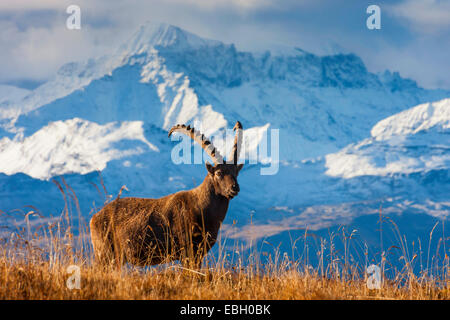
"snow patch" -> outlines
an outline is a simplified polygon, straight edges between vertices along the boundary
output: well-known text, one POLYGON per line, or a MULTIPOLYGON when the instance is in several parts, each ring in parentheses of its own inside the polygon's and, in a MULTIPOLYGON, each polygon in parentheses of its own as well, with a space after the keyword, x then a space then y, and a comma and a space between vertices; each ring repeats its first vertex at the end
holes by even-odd
POLYGON ((159 152, 158 148, 146 140, 144 136, 142 121, 136 121, 117 123, 109 123, 105 125, 101 125, 77 118, 53 122, 32 135, 21 140, 16 139, 12 140, 7 137, 0 140, 0 161, 2 165, 1 172, 10 175, 20 172, 27 174, 35 179, 47 180, 54 176, 70 173, 76 173, 85 174, 97 170, 103 170, 109 161, 143 153, 148 151, 159 152), (115 148, 114 144, 127 139, 127 148, 115 148))
POLYGON ((444 169, 450 169, 450 99, 445 99, 437 102, 422 104, 394 115, 377 123, 371 131, 372 137, 357 144, 353 144, 336 153, 326 155, 326 174, 330 176, 349 178, 366 175, 383 176, 400 173, 405 174, 416 172, 444 169))
POLYGON ((450 129, 450 99, 445 99, 435 102, 425 103, 391 116, 377 123, 371 131, 371 135, 377 140, 388 140, 394 136, 414 134, 435 127, 439 126, 441 130, 446 130, 450 129))

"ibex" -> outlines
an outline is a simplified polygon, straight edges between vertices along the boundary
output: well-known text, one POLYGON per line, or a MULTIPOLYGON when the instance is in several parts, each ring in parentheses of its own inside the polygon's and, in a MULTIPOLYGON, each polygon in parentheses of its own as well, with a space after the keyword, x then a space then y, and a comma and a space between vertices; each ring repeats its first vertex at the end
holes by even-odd
POLYGON ((236 133, 232 150, 226 163, 218 151, 204 135, 190 126, 176 125, 169 132, 169 137, 175 132, 185 134, 199 144, 213 160, 214 165, 206 162, 207 175, 202 183, 196 188, 186 191, 181 191, 158 199, 136 198, 122 198, 118 197, 93 216, 90 222, 91 238, 96 260, 102 264, 112 264, 118 266, 128 263, 140 266, 159 264, 177 260, 195 267, 200 267, 202 259, 215 243, 217 238, 219 229, 225 217, 230 200, 237 195, 240 190, 237 177, 244 164, 237 164, 242 141, 242 124, 238 121, 234 127, 236 133))

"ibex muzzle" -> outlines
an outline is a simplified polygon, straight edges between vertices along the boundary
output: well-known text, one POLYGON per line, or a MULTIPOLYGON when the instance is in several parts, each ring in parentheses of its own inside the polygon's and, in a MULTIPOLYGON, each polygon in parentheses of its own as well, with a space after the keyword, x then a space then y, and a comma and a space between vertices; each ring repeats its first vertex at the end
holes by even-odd
POLYGON ((214 164, 206 163, 207 174, 202 184, 195 188, 187 191, 181 191, 158 199, 136 198, 118 198, 107 205, 92 217, 90 223, 91 237, 96 259, 99 263, 121 265, 126 262, 136 265, 153 265, 178 260, 184 263, 192 264, 197 268, 201 263, 202 259, 215 243, 217 238, 218 232, 227 212, 229 201, 239 193, 240 189, 237 177, 244 164, 237 164, 242 141, 243 128, 239 120, 233 128, 236 132, 233 148, 226 163, 218 151, 205 136, 190 126, 180 125, 174 126, 169 132, 169 136, 175 132, 181 133, 190 137, 202 147, 213 160, 214 164))

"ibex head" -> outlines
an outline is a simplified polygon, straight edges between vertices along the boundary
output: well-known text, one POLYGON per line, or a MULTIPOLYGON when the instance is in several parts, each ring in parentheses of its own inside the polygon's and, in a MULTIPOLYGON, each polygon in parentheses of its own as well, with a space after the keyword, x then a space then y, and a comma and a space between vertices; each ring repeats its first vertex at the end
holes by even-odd
POLYGON ((233 128, 236 133, 233 147, 227 162, 224 162, 222 157, 219 152, 205 136, 190 126, 181 125, 177 125, 171 128, 169 132, 169 138, 173 132, 177 132, 185 134, 190 137, 200 145, 212 159, 215 165, 206 162, 206 168, 208 172, 208 176, 211 180, 215 190, 215 193, 231 199, 237 195, 240 189, 237 180, 238 175, 244 164, 237 164, 239 157, 242 141, 243 128, 240 122, 238 120, 233 128))

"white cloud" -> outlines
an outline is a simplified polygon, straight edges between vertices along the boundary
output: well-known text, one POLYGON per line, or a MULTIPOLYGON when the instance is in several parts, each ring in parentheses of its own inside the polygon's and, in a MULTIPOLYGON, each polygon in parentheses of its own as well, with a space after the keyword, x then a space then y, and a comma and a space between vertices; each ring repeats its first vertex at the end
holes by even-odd
POLYGON ((275 2, 272 0, 213 0, 215 1, 207 0, 169 0, 170 2, 179 3, 187 3, 203 8, 210 8, 210 9, 219 7, 232 6, 243 9, 248 9, 262 7, 272 6, 275 2))
POLYGON ((450 49, 450 43, 440 43, 439 40, 429 37, 424 37, 399 47, 391 46, 387 44, 380 44, 376 50, 361 49, 360 54, 369 70, 375 72, 381 72, 387 69, 391 71, 399 71, 401 76, 415 80, 419 86, 432 89, 435 88, 441 88, 446 89, 450 88, 450 79, 448 76, 448 55, 447 53, 450 49), (439 47, 441 50, 434 50, 439 47))
POLYGON ((0 3, 0 10, 4 11, 11 10, 32 10, 55 9, 60 8, 66 5, 71 2, 68 0, 38 0, 40 1, 32 0, 21 0, 19 1, 15 0, 2 0, 0 3))
POLYGON ((63 24, 55 24, 50 27, 36 27, 23 30, 19 29, 15 24, 9 21, 0 21, 0 45, 2 49, 0 52, 1 70, 0 75, 0 81, 8 81, 29 78, 37 80, 47 78, 54 74, 59 67, 65 63, 71 61, 81 61, 100 54, 104 52, 108 46, 95 45, 97 39, 103 36, 108 36, 113 39, 114 30, 97 30, 94 32, 89 32, 89 27, 79 31, 67 30, 63 24))
POLYGON ((425 33, 438 33, 444 31, 448 31, 447 27, 450 27, 450 1, 428 0, 406 0, 400 4, 388 6, 388 12, 396 16, 406 19, 409 25, 417 31, 425 33))
POLYGON ((0 11, 5 14, 0 20, 0 83, 15 81, 23 79, 44 80, 52 76, 60 66, 67 62, 83 60, 115 50, 121 42, 131 35, 139 25, 150 19, 158 21, 171 23, 208 37, 216 37, 198 16, 207 15, 211 11, 221 12, 225 7, 230 8, 238 14, 255 7, 268 6, 272 0, 219 0, 215 1, 203 0, 153 0, 149 1, 135 0, 130 0, 125 3, 106 0, 76 0, 81 9, 81 31, 67 30, 65 24, 67 6, 73 3, 73 0, 1 0, 0 5, 0 11), (99 27, 103 20, 109 21, 111 25, 99 27), (45 15, 42 10, 52 11, 53 15, 45 15))
MULTIPOLYGON (((397 35, 377 37, 375 33, 362 35, 359 29, 349 29, 346 22, 329 21, 320 14, 322 10, 331 10, 331 0, 246 0, 132 0, 122 1, 100 0, 79 0, 75 1, 81 8, 83 28, 79 31, 70 31, 65 28, 66 7, 74 0, 0 0, 0 11, 4 13, 0 19, 0 83, 22 79, 41 80, 53 75, 59 67, 66 62, 83 60, 104 53, 109 53, 125 40, 143 23, 148 20, 171 23, 201 36, 235 44, 242 49, 265 49, 275 44, 280 45, 297 46, 314 53, 324 54, 323 46, 330 42, 336 43, 362 57, 369 69, 375 72, 389 69, 401 72, 402 76, 411 77, 423 86, 449 88, 450 84, 445 66, 449 64, 445 55, 450 43, 440 32, 449 29, 450 0, 446 3, 432 0, 407 0, 397 5, 382 5, 382 11, 387 13, 395 25, 390 27, 397 31, 400 23, 404 23, 408 31, 413 30, 414 34, 406 41, 395 42, 397 35), (302 12, 305 19, 295 17, 302 12), (43 12, 38 9, 47 9, 47 16, 43 12)), ((354 6, 349 2, 348 7, 354 6)))
MULTIPOLYGON (((2 0, 0 3, 0 10, 28 10, 51 9, 57 9, 64 8, 71 4, 76 4, 82 7, 94 7, 100 3, 100 6, 106 5, 107 6, 116 6, 112 1, 99 0, 95 1, 89 0, 79 0, 74 2, 73 0, 18 0, 2 0)), ((277 3, 273 0, 166 0, 165 3, 180 4, 185 4, 198 7, 198 8, 211 9, 222 7, 227 7, 232 6, 237 8, 246 9, 271 6, 277 3)), ((142 4, 160 2, 158 1, 152 1, 132 0, 127 2, 131 5, 142 4)))

